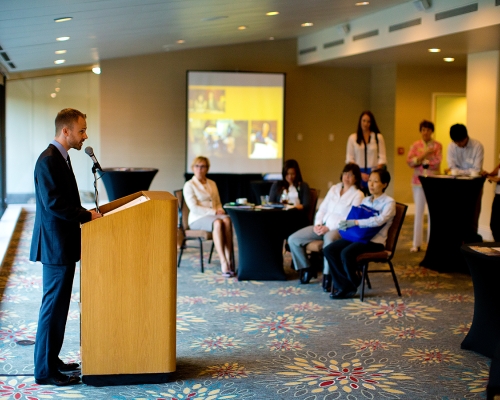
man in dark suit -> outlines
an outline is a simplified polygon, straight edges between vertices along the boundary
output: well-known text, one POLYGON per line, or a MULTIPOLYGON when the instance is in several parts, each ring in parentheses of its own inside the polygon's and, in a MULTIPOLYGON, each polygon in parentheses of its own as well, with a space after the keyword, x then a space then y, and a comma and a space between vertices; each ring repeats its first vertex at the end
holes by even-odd
POLYGON ((79 376, 66 375, 61 372, 69 372, 80 369, 77 363, 66 364, 58 357, 63 343, 76 263, 80 259, 81 249, 81 224, 102 216, 94 211, 88 211, 81 206, 78 189, 68 153, 71 148, 80 150, 87 137, 86 115, 75 109, 65 109, 59 112, 55 120, 56 132, 55 138, 38 158, 35 168, 34 176, 36 199, 36 213, 30 255, 30 261, 40 261, 43 265, 43 296, 39 316, 34 355, 36 383, 63 386, 77 384, 80 380, 79 376))

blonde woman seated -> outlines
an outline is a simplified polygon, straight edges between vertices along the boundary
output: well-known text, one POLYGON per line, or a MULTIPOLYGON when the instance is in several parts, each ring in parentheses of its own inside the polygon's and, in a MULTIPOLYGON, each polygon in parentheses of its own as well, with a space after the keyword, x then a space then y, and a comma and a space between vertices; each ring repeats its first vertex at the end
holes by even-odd
POLYGON ((200 156, 195 158, 191 166, 194 173, 193 178, 185 183, 183 190, 184 199, 190 211, 188 221, 190 229, 200 230, 204 230, 212 232, 215 247, 221 262, 222 275, 225 277, 230 277, 234 276, 234 267, 232 264, 232 225, 229 216, 224 213, 220 199, 216 183, 206 177, 210 166, 208 158, 200 156))
MULTIPOLYGON (((301 272, 301 276, 300 283, 307 284, 315 273, 312 269, 308 258, 306 254, 305 246, 309 243, 315 240, 324 240, 323 248, 339 238, 338 225, 341 220, 345 220, 352 205, 358 205, 362 202, 364 195, 360 188, 362 179, 359 166, 355 164, 346 164, 341 175, 341 182, 331 187, 324 200, 321 204, 315 218, 314 226, 308 226, 297 231, 288 238, 288 242, 292 256, 295 269, 301 272)), ((323 286, 325 291, 329 291, 331 284, 330 274, 328 264, 325 263, 323 286)))

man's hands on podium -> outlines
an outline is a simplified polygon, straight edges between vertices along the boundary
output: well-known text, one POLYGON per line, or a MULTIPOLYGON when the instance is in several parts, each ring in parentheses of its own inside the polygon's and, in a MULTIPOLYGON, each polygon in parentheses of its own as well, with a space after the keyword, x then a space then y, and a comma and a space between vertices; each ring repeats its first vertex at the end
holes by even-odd
POLYGON ((91 220, 94 220, 98 218, 102 218, 102 214, 101 214, 94 210, 90 210, 91 214, 92 215, 91 220))

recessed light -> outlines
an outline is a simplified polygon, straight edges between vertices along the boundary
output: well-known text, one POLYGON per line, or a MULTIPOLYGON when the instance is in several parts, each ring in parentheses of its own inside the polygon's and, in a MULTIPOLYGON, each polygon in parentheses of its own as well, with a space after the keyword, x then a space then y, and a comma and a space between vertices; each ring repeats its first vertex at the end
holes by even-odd
POLYGON ((433 53, 437 53, 441 52, 441 49, 437 48, 429 48, 428 51, 429 52, 433 53))
POLYGON ((63 17, 59 18, 53 20, 57 23, 60 22, 66 22, 72 20, 72 17, 63 17))
POLYGON ((61 89, 57 87, 56 89, 55 87, 55 92, 59 92, 60 90, 61 89))
POLYGON ((454 62, 455 60, 454 58, 450 57, 446 57, 442 59, 446 62, 454 62))
POLYGON ((247 26, 242 26, 244 25, 240 26, 236 29, 241 30, 246 30, 247 28, 247 26))
POLYGON ((70 37, 59 37, 55 39, 58 41, 66 41, 70 39, 70 37))
POLYGON ((62 59, 58 59, 60 60, 56 60, 55 59, 54 64, 62 64, 66 62, 66 60, 62 59))
POLYGON ((55 54, 64 54, 68 51, 66 50, 59 50, 55 51, 55 54))
POLYGON ((301 26, 304 27, 308 27, 313 26, 313 23, 309 22, 305 22, 307 23, 302 23, 301 26))
POLYGON ((51 96, 50 94, 51 98, 55 98, 57 96, 56 93, 51 93, 51 96))
POLYGON ((176 41, 176 43, 181 44, 185 43, 185 40, 181 39, 180 39, 176 41))
POLYGON ((279 15, 279 12, 277 11, 270 11, 272 12, 267 12, 266 15, 269 16, 279 15))
POLYGON ((94 66, 92 69, 92 71, 93 73, 98 75, 101 74, 101 68, 98 66, 94 66))
POLYGON ((269 40, 275 40, 275 38, 271 36, 270 38, 269 36, 269 40))
POLYGON ((364 2, 358 2, 354 4, 357 6, 362 6, 369 5, 369 2, 367 1, 362 1, 364 2))

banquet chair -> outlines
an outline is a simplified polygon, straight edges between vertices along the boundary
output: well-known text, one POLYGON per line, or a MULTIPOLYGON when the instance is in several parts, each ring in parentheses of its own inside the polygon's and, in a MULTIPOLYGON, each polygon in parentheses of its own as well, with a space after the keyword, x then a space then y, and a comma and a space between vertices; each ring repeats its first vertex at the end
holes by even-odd
MULTIPOLYGON (((175 190, 174 193, 178 200, 178 239, 179 253, 177 266, 180 267, 181 259, 183 252, 183 250, 189 247, 199 247, 197 246, 188 246, 185 242, 196 240, 199 242, 200 256, 201 272, 204 273, 203 252, 203 241, 212 240, 212 233, 204 230, 195 230, 189 229, 188 221, 189 213, 189 209, 184 200, 183 194, 183 190, 175 190)), ((214 248, 213 240, 208 261, 208 263, 211 263, 212 256, 214 248)))
POLYGON ((379 252, 362 254, 357 257, 357 262, 361 270, 362 278, 360 300, 363 301, 364 299, 365 281, 368 286, 371 290, 371 284, 367 273, 391 272, 393 279, 398 294, 401 298, 401 293, 400 289, 393 265, 391 261, 394 255, 398 239, 404 220, 408 206, 400 203, 396 203, 396 214, 394 217, 391 227, 389 229, 385 249, 379 252), (389 269, 385 269, 369 270, 369 263, 386 263, 389 265, 389 269))

